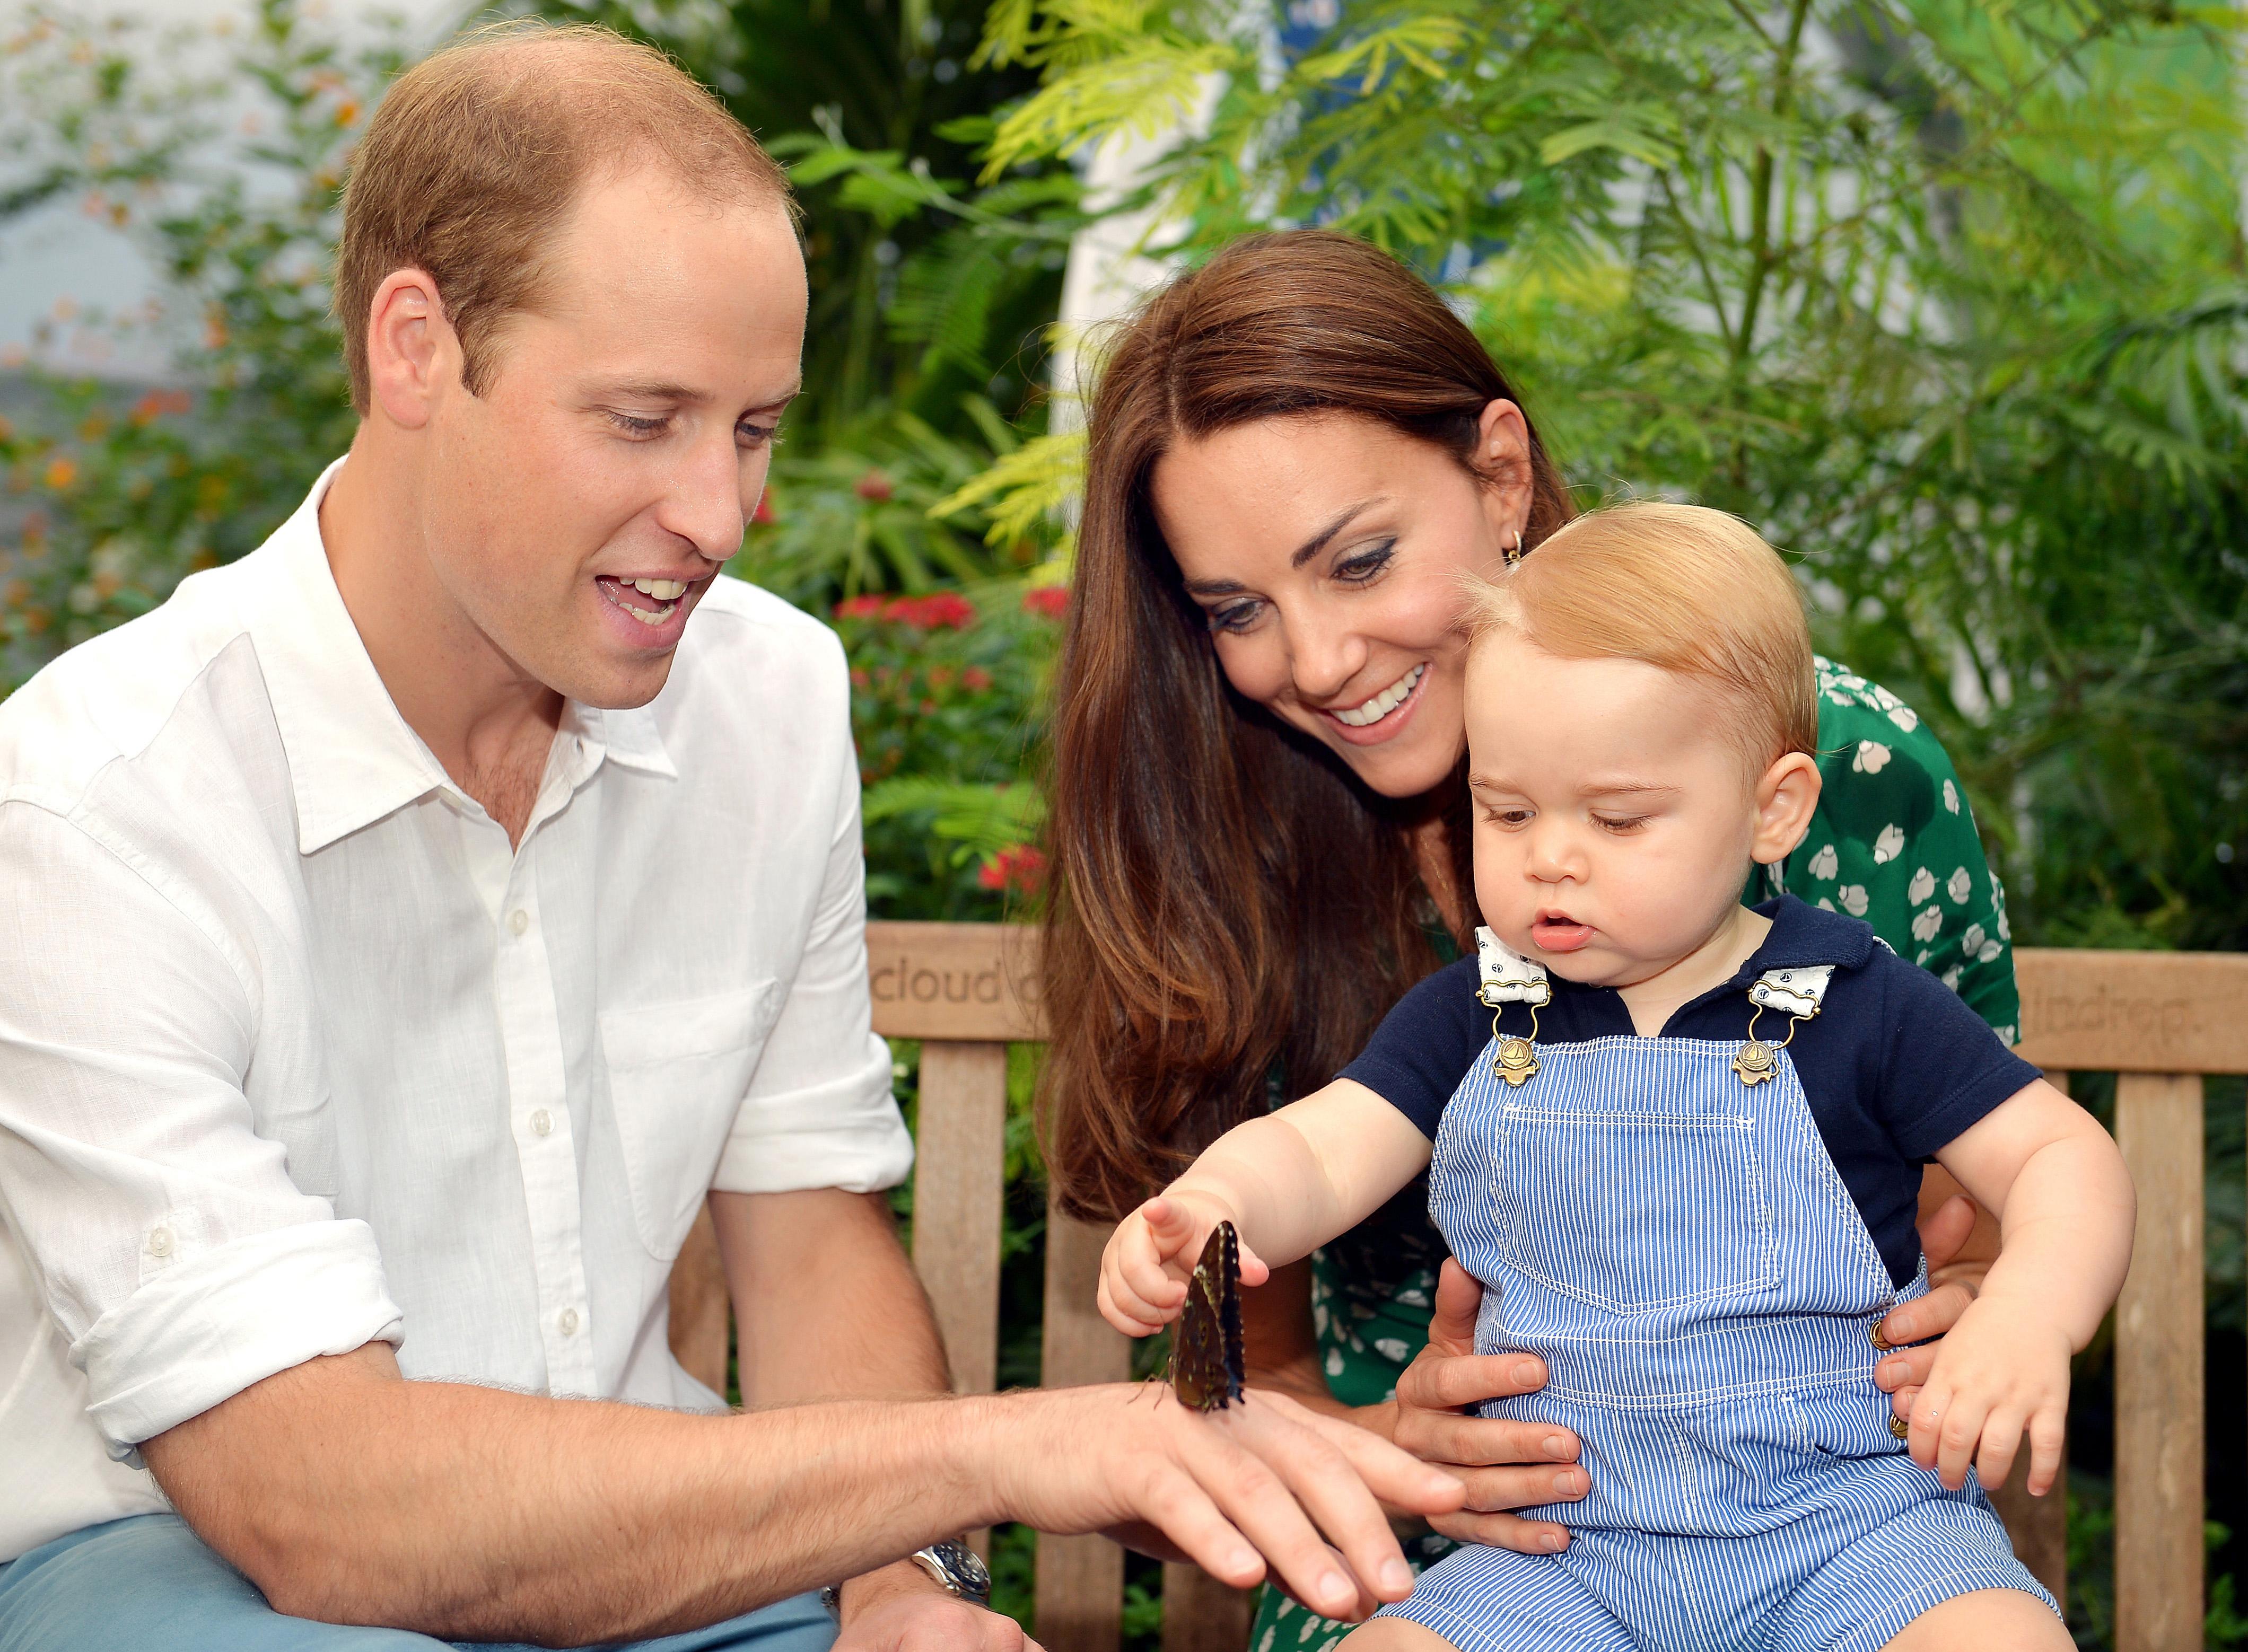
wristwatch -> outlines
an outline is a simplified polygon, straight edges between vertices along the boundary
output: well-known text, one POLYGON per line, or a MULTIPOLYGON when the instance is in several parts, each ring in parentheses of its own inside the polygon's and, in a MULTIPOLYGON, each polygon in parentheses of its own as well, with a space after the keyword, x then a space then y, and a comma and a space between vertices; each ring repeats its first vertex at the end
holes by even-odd
MULTIPOLYGON (((986 1565, 962 1539, 953 1539, 936 1543, 914 1553, 909 1558, 949 1594, 981 1608, 989 1608, 992 1582, 986 1565)), ((820 1602, 840 1621, 840 1585, 828 1585, 819 1591, 820 1602)))

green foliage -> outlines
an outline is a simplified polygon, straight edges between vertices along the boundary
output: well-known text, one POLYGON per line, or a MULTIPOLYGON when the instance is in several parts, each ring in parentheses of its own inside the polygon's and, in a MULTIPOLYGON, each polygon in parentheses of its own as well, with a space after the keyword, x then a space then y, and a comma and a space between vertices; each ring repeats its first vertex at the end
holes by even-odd
POLYGON ((1038 715, 1058 633, 1052 604, 1011 581, 922 597, 859 597, 840 604, 833 617, 852 660, 853 720, 860 760, 869 904, 882 917, 993 920, 1034 905, 1043 883, 1043 864, 1032 844, 1044 818, 1041 795, 1022 775, 1038 735, 1038 715))
POLYGON ((955 180, 990 130, 990 111, 1029 92, 1036 79, 1026 69, 977 58, 980 0, 512 0, 555 18, 594 20, 654 41, 717 92, 745 125, 792 165, 804 199, 812 308, 800 420, 817 427, 824 443, 850 445, 871 413, 889 406, 911 413, 949 438, 979 434, 961 408, 973 393, 1016 418, 1041 394, 1044 330, 1056 310, 1076 181, 1065 165, 1044 164, 974 195, 955 180))
POLYGON ((927 591, 938 584, 987 579, 1029 565, 1035 553, 1032 543, 1022 535, 987 550, 981 537, 981 515, 933 519, 931 507, 964 486, 1017 440, 1012 432, 980 398, 969 398, 963 409, 973 436, 945 436, 910 412, 877 409, 825 440, 784 434, 775 452, 766 496, 746 536, 739 572, 802 605, 818 610, 869 590, 927 591))
MULTIPOLYGON (((1158 129, 1221 74, 1206 128, 1183 133, 1118 210, 1154 207, 1189 258, 1248 229, 1315 221, 1369 237, 1443 280, 1508 368, 1586 498, 1651 490, 1737 510, 1801 558, 1823 650, 1887 682, 1932 721, 1958 761, 2025 938, 2051 942, 2227 947, 2248 941, 2248 904, 2231 851, 2248 853, 2248 665, 2244 317, 2231 11, 2118 0, 1850 0, 1759 9, 1715 0, 1651 7, 1629 0, 1354 0, 1315 48, 1277 61, 1260 8, 1098 0, 1006 0, 987 19, 985 55, 1041 71, 1041 90, 999 119, 986 161, 1006 167, 1158 129)), ((997 519, 1051 504, 1070 456, 1059 447, 1020 452, 964 496, 997 519)))
POLYGON ((175 384, 147 392, 31 365, 36 404, 17 428, 0 422, 13 531, 0 540, 0 693, 13 687, 58 650, 158 603, 186 573, 245 553, 294 508, 323 462, 346 447, 354 426, 325 286, 345 150, 400 57, 388 39, 356 51, 304 24, 291 0, 264 0, 239 34, 162 40, 80 14, 33 8, 0 58, 0 151, 10 168, 0 186, 0 214, 69 197, 139 238, 173 284, 173 321, 194 329, 178 352, 175 384), (221 87, 246 80, 265 95, 237 144, 219 150, 215 114, 221 87), (216 47, 226 65, 219 79, 175 60, 216 47), (270 168, 282 188, 252 194, 243 163, 270 168), (195 164, 197 152, 222 154, 218 164, 195 164))

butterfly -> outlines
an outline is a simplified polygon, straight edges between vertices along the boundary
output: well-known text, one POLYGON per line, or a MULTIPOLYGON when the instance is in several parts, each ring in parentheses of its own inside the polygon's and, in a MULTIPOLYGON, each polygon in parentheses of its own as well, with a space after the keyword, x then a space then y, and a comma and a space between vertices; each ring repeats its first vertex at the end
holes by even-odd
POLYGON ((1175 1329, 1169 1381, 1179 1399, 1190 1409, 1206 1413, 1244 1399, 1244 1374, 1238 1237, 1232 1224, 1222 1221, 1209 1237, 1190 1281, 1187 1302, 1175 1329))

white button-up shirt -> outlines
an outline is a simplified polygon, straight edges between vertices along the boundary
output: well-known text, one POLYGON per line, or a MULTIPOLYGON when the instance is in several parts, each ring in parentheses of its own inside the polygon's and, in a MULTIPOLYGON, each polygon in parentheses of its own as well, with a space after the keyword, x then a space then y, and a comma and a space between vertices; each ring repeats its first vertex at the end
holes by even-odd
POLYGON ((133 1448, 278 1370, 384 1338, 408 1374, 674 1406, 716 1404, 667 1350, 667 1275, 707 1190, 881 1189, 904 1178, 912 1148, 890 1092, 889 1055, 870 1028, 858 804, 844 658, 826 628, 755 587, 722 577, 702 597, 661 695, 634 712, 568 706, 520 847, 450 780, 391 702, 336 590, 316 520, 326 481, 257 553, 188 580, 155 612, 68 652, 0 707, 0 1561, 81 1526, 165 1506, 133 1448))

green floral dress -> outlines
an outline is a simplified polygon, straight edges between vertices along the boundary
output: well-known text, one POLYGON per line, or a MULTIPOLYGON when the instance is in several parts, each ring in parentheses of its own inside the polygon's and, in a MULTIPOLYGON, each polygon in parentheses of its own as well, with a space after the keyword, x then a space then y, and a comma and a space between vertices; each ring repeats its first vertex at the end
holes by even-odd
MULTIPOLYGON (((1955 771, 1941 746, 1910 709, 1887 691, 1822 659, 1817 661, 1823 793, 1806 840, 1781 867, 1760 869, 1744 894, 1752 902, 1783 891, 1866 920, 1895 951, 1939 975, 2009 1043, 2016 1040, 2019 1010, 2003 890, 1989 869, 1955 771)), ((1426 1183, 1408 1188, 1369 1221, 1313 1254, 1311 1292, 1315 1335, 1332 1394, 1349 1406, 1372 1405, 1393 1398, 1397 1377, 1425 1343, 1437 1269, 1446 1251, 1426 1216, 1426 1183)), ((1251 1633, 1249 1652, 1326 1652, 1353 1627, 1322 1618, 1271 1588, 1264 1590, 1251 1633)), ((1426 1533, 1404 1546, 1416 1572, 1452 1549, 1450 1540, 1426 1533)))

